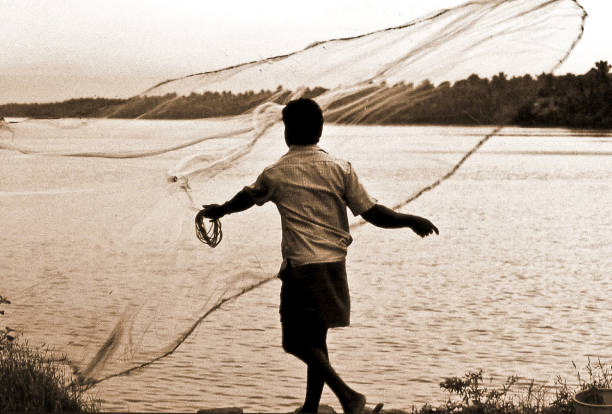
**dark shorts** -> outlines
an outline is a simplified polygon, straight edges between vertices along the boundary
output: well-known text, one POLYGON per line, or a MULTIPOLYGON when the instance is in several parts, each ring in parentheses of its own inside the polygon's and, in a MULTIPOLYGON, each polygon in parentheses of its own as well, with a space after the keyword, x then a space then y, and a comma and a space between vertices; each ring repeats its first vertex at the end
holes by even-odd
POLYGON ((328 351, 326 341, 328 328, 321 321, 316 320, 300 321, 288 319, 282 323, 282 346, 285 351, 300 358, 304 357, 304 352, 310 352, 314 347, 322 350, 326 355, 328 351))
POLYGON ((297 266, 292 266, 290 262, 278 275, 282 281, 280 308, 281 321, 283 325, 288 324, 308 325, 312 324, 324 326, 328 328, 348 326, 350 322, 350 300, 345 265, 344 261, 324 263, 316 263, 297 266))

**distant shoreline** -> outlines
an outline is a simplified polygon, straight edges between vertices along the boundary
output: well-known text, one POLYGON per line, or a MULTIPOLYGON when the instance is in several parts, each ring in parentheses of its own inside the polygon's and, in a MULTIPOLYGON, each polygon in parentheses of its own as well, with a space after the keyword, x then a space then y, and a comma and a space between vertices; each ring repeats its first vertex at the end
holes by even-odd
MULTIPOLYGON (((612 132, 612 127, 606 128, 584 127, 576 127, 556 125, 552 126, 548 125, 533 125, 503 124, 463 124, 441 123, 417 123, 395 124, 368 124, 366 123, 354 124, 330 122, 326 122, 326 125, 345 126, 353 125, 351 126, 374 127, 378 126, 387 127, 395 127, 399 128, 404 127, 463 127, 467 128, 480 127, 485 128, 506 127, 542 129, 559 129, 577 132, 582 131, 605 135, 612 132)), ((47 117, 8 117, 4 120, 13 118, 6 123, 10 125, 25 122, 29 120, 49 121, 56 120, 71 120, 94 121, 98 120, 111 119, 119 121, 121 120, 148 121, 204 121, 208 119, 220 119, 225 117, 204 118, 182 119, 148 118, 144 119, 118 118, 84 117, 53 118, 47 117), (13 119, 21 119, 18 121, 13 121, 13 119)), ((227 119, 232 116, 226 116, 227 119)))
MULTIPOLYGON (((557 127, 577 129, 612 129, 612 77, 608 62, 598 61, 594 68, 582 75, 569 74, 558 76, 543 73, 535 78, 529 75, 509 78, 502 72, 488 79, 474 74, 452 84, 445 82, 435 86, 427 80, 418 85, 401 83, 390 86, 383 83, 369 87, 333 102, 328 109, 332 111, 325 121, 333 123, 367 125, 410 125, 469 126, 503 125, 529 127, 557 127), (334 112, 338 107, 343 110, 334 112)), ((0 117, 34 118, 39 119, 80 118, 155 119, 176 120, 203 119, 237 115, 247 113, 266 101, 285 105, 292 93, 280 87, 276 90, 247 91, 242 93, 222 92, 208 92, 179 96, 173 93, 162 96, 136 96, 128 99, 82 98, 50 103, 8 104, 0 105, 0 117)), ((304 97, 314 98, 326 92, 326 88, 305 89, 304 97)))

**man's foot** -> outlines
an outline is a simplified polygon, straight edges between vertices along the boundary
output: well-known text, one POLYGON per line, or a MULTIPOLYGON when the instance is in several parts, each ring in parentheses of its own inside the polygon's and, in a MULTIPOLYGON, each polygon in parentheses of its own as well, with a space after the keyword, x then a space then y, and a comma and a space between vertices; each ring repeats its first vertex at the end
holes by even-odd
POLYGON ((293 414, 316 414, 316 412, 313 412, 305 410, 303 406, 301 407, 300 407, 294 411, 293 410, 293 414))
POLYGON ((314 411, 310 411, 306 410, 303 406, 297 409, 292 413, 297 414, 336 414, 335 410, 331 406, 323 404, 319 406, 318 410, 314 411))
POLYGON ((366 397, 363 395, 355 392, 355 395, 349 401, 344 404, 342 404, 343 408, 344 414, 361 414, 365 407, 366 403, 366 397))
POLYGON ((384 405, 383 403, 378 403, 372 410, 370 414, 379 414, 381 412, 384 405))

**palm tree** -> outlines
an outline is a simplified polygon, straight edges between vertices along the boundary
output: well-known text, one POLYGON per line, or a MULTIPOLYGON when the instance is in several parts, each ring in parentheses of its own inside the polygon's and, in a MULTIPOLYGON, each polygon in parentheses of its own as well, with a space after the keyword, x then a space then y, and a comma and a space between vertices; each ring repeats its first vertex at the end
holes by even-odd
POLYGON ((611 68, 611 65, 606 61, 601 60, 603 61, 596 62, 595 66, 597 70, 598 78, 599 76, 602 80, 606 80, 609 79, 609 72, 611 68))

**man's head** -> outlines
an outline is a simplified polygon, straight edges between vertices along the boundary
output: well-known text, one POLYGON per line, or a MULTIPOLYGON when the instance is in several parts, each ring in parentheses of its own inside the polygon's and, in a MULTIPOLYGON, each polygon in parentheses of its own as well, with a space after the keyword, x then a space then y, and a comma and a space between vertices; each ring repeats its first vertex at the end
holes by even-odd
POLYGON ((312 145, 318 143, 320 137, 322 133, 323 123, 323 114, 316 102, 310 99, 297 99, 289 102, 282 111, 282 117, 285 128, 285 140, 288 145, 312 145))

